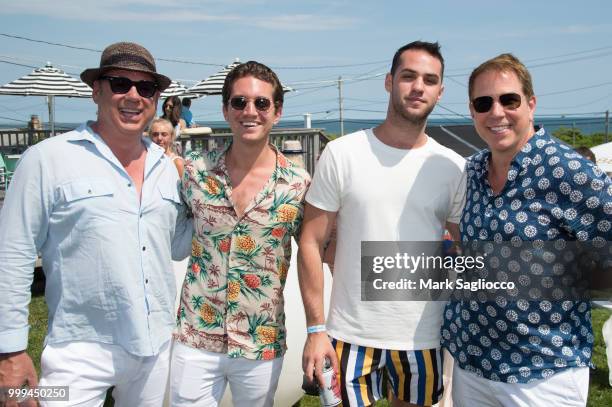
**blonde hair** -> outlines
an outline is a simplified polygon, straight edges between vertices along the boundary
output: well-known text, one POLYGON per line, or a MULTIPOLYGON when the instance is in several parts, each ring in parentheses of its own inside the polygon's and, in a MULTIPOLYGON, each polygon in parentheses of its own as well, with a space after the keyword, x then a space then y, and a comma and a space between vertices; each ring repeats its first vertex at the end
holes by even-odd
POLYGON ((523 93, 527 99, 530 99, 534 94, 532 79, 530 74, 525 65, 511 53, 504 53, 486 61, 473 70, 469 79, 469 98, 472 99, 475 80, 480 75, 487 71, 506 72, 511 72, 515 73, 518 79, 521 84, 523 93))
POLYGON ((158 124, 165 125, 170 131, 171 139, 169 144, 171 152, 176 153, 175 143, 176 137, 175 129, 171 122, 167 119, 163 118, 156 118, 150 123, 148 133, 148 137, 151 138, 151 132, 153 128, 153 126, 158 124))

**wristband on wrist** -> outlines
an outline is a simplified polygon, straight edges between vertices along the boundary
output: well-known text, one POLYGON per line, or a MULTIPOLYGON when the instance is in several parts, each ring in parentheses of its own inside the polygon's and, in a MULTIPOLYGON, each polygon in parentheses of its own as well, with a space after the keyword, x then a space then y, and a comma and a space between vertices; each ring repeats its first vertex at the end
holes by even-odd
POLYGON ((326 326, 324 325, 315 325, 311 326, 308 326, 307 329, 307 333, 310 334, 314 333, 325 332, 326 330, 326 326))

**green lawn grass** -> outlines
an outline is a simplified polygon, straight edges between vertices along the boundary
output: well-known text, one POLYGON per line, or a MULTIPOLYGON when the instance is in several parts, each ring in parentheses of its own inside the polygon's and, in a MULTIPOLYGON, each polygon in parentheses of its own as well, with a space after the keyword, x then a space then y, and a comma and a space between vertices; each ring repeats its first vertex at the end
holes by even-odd
POLYGON ((40 374, 40 361, 44 340, 47 330, 47 308, 43 295, 38 295, 31 298, 29 318, 30 328, 28 342, 28 353, 32 359, 38 373, 40 374))
POLYGON ((607 310, 594 308, 592 314, 592 319, 595 341, 593 351, 593 362, 597 368, 595 370, 591 370, 588 407, 608 407, 612 406, 612 388, 609 384, 609 371, 607 365, 605 346, 601 329, 603 324, 612 313, 607 310))
MULTIPOLYGON (((592 315, 593 324, 595 336, 595 343, 593 351, 593 361, 598 369, 591 371, 588 407, 608 407, 612 406, 612 388, 608 383, 608 371, 605 352, 605 347, 602 336, 601 329, 604 322, 611 315, 610 311, 594 308, 592 315)), ((38 372, 40 372, 40 358, 44 338, 47 328, 47 309, 43 295, 33 296, 30 308, 30 324, 31 326, 28 345, 28 352, 31 357, 38 372)), ((293 407, 320 407, 319 398, 310 396, 305 396, 293 407)), ((377 407, 388 407, 389 403, 385 400, 381 400, 374 405, 377 407)))

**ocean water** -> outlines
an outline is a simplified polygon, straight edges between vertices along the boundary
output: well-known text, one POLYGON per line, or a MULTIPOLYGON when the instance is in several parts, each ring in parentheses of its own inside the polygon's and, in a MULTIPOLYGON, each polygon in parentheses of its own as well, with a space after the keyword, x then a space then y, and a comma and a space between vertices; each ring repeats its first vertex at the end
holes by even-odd
MULTIPOLYGON (((551 132, 561 127, 572 128, 577 128, 584 134, 590 134, 605 131, 605 119, 603 116, 595 117, 550 117, 552 116, 540 117, 536 116, 535 120, 535 124, 545 128, 551 132)), ((347 134, 361 129, 373 127, 381 123, 383 119, 344 119, 344 133, 347 134)), ((312 120, 312 128, 322 128, 327 134, 340 134, 340 122, 336 119, 329 120, 312 120)), ((439 125, 471 125, 471 120, 466 118, 448 119, 433 118, 428 121, 428 125, 432 126, 439 125)), ((302 120, 282 120, 277 127, 294 128, 301 128, 304 124, 302 120)), ((208 126, 214 128, 228 128, 227 123, 223 121, 200 122, 199 125, 208 126)), ((81 123, 63 123, 59 122, 55 124, 57 129, 73 129, 81 123)), ((0 129, 11 129, 16 127, 14 123, 0 123, 0 129)), ((612 133, 612 127, 608 130, 612 133)))
MULTIPOLYGON (((552 132, 561 127, 570 128, 577 128, 584 134, 590 134, 605 131, 605 119, 602 117, 582 117, 578 118, 556 117, 535 117, 535 124, 552 132)), ((344 133, 347 134, 365 128, 373 127, 381 123, 383 119, 373 119, 369 120, 355 119, 347 119, 344 123, 344 133)), ((312 128, 323 128, 326 133, 340 134, 340 124, 338 120, 326 120, 322 121, 316 120, 312 120, 312 128)), ((459 119, 439 119, 437 118, 428 120, 428 125, 432 126, 441 125, 471 125, 472 121, 469 119, 457 118, 459 119)), ((303 127, 303 121, 281 121, 278 127, 303 127)), ((612 134, 612 126, 608 129, 612 134)))

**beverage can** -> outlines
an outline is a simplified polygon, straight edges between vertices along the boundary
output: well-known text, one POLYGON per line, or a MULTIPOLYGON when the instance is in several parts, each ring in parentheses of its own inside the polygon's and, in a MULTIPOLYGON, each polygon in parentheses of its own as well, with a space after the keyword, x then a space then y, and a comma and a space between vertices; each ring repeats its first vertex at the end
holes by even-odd
POLYGON ((319 387, 319 394, 322 406, 325 407, 330 407, 337 406, 342 403, 340 385, 337 379, 337 376, 331 365, 331 362, 326 357, 323 369, 323 383, 319 387))

